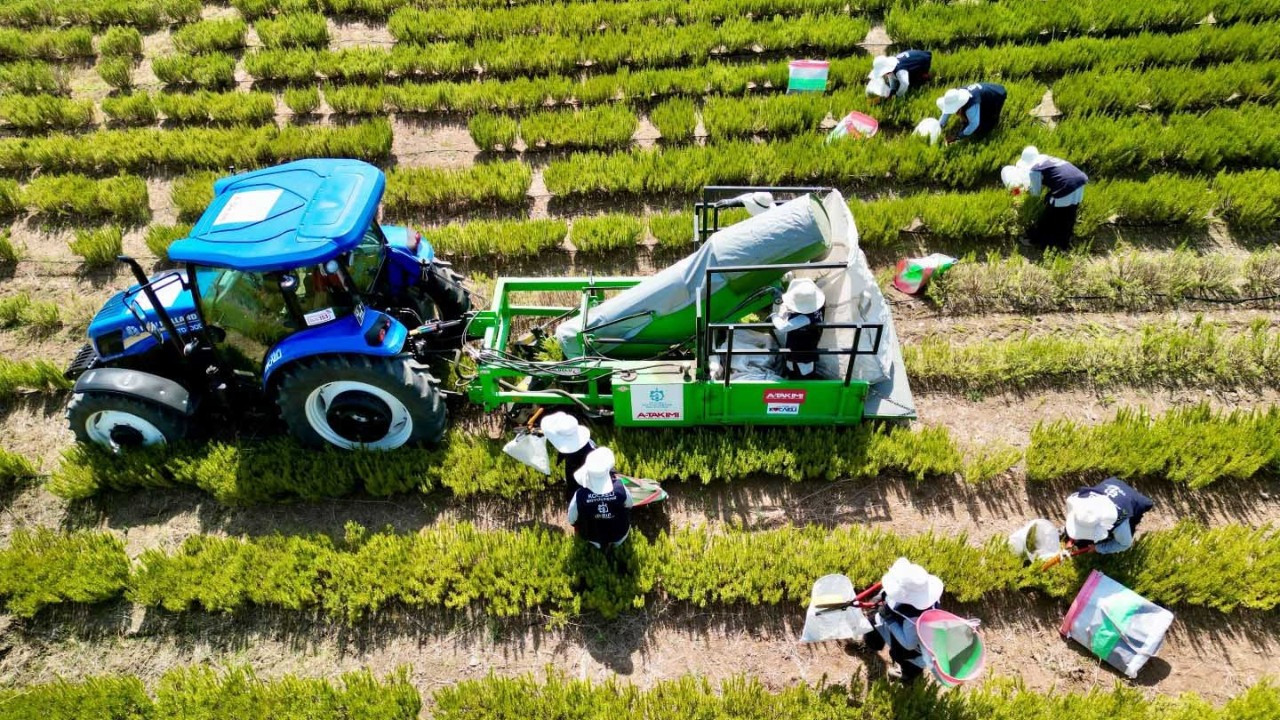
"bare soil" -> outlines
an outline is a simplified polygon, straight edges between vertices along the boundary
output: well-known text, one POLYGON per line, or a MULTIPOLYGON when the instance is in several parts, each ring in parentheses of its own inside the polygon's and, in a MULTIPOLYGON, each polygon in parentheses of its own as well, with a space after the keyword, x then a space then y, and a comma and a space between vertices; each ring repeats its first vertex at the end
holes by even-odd
POLYGON ((392 154, 397 164, 406 167, 464 168, 473 165, 481 151, 471 139, 465 122, 424 119, 419 116, 398 114, 391 117, 393 137, 392 154))

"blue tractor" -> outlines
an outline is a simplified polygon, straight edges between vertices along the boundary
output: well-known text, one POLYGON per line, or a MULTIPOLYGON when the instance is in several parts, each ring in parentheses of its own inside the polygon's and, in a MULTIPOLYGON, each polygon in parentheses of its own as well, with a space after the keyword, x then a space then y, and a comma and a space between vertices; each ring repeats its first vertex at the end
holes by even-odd
POLYGON ((439 441, 447 424, 446 411, 431 359, 460 347, 471 303, 460 279, 419 234, 405 227, 381 225, 377 217, 385 186, 384 173, 372 165, 352 160, 310 159, 224 178, 214 185, 214 199, 186 238, 172 243, 168 257, 179 267, 148 278, 133 258, 119 258, 133 270, 138 283, 108 300, 89 325, 89 339, 66 373, 77 382, 66 415, 78 440, 119 451, 125 448, 175 442, 204 426, 238 426, 249 410, 282 417, 290 432, 306 445, 384 449, 439 441))

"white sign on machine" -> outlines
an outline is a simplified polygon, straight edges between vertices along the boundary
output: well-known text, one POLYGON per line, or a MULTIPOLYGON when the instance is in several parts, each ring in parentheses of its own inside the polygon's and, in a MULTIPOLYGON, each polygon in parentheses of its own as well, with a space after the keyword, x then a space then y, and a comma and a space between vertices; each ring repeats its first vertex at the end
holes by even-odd
POLYGON ((677 383, 669 384, 636 384, 631 386, 632 401, 631 405, 632 419, 638 421, 669 421, 682 420, 684 416, 684 385, 677 383))
POLYGON ((229 198, 215 219, 213 225, 217 225, 260 222, 266 218, 284 191, 279 188, 239 191, 229 198))

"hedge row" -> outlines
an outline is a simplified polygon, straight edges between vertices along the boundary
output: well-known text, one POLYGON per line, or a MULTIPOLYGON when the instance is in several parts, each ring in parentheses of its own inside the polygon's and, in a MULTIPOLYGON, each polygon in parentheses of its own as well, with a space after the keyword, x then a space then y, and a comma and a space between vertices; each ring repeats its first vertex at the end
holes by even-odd
POLYGON ((15 486, 19 482, 36 476, 38 472, 34 464, 25 457, 0 447, 0 492, 4 492, 15 486))
POLYGON ((1237 62, 1197 70, 1188 68, 1146 68, 1138 70, 1098 70, 1070 75, 1054 83, 1054 102, 1059 109, 1069 115, 1092 113, 1120 114, 1137 111, 1180 112, 1210 108, 1231 102, 1250 101, 1273 103, 1278 101, 1276 94, 1280 86, 1280 61, 1262 62, 1237 62))
POLYGON ((1155 418, 1142 411, 1120 411, 1113 421, 1099 425, 1084 425, 1065 420, 1039 424, 1032 431, 1031 445, 1026 454, 1028 476, 1032 479, 1048 479, 1087 472, 1128 477, 1166 476, 1171 480, 1197 489, 1222 479, 1247 479, 1262 473, 1280 472, 1280 410, 1273 408, 1266 411, 1215 413, 1206 405, 1174 410, 1155 418))
POLYGON ((477 165, 467 168, 452 170, 432 168, 394 168, 387 174, 387 189, 384 198, 384 208, 389 215, 402 218, 413 212, 467 208, 482 206, 519 206, 525 204, 532 177, 530 166, 517 161, 504 161, 477 165))
POLYGON ((76 230, 74 239, 68 242, 68 246, 72 253, 82 258, 84 264, 87 269, 99 269, 111 267, 117 263, 117 257, 123 253, 123 230, 118 226, 104 226, 96 228, 76 230))
POLYGON ((380 681, 368 671, 346 673, 337 681, 288 675, 274 679, 260 679, 248 667, 231 667, 219 671, 205 665, 170 669, 159 678, 152 697, 138 676, 100 675, 74 682, 61 680, 45 684, 0 690, 0 716, 8 720, 266 720, 292 718, 382 720, 418 720, 422 700, 402 669, 380 681))
MULTIPOLYGON (((555 6, 572 5, 594 0, 572 0, 569 4, 550 0, 420 0, 232 0, 231 4, 245 17, 251 20, 284 13, 317 10, 329 15, 354 16, 365 18, 385 18, 403 7, 415 7, 429 9, 448 8, 497 11, 520 6, 551 5, 555 6)), ((920 0, 859 0, 837 6, 854 13, 882 12, 896 5, 909 6, 916 4, 920 0)), ((770 15, 785 11, 793 0, 757 0, 742 6, 743 12, 760 10, 756 15, 770 15)), ((832 0, 817 0, 803 3, 801 7, 823 7, 832 0)), ((680 11, 686 11, 682 4, 680 11)))
POLYGON ((0 64, 0 92, 34 95, 49 94, 63 96, 69 93, 69 83, 67 70, 60 65, 39 61, 26 60, 0 64))
POLYGON ((1280 6, 1267 0, 1086 0, 1070 3, 1044 3, 1037 0, 1005 0, 999 3, 921 3, 913 7, 893 8, 886 17, 886 30, 898 45, 938 49, 956 46, 1035 40, 1047 34, 1053 37, 1088 35, 1104 36, 1158 29, 1191 29, 1212 13, 1218 24, 1280 18, 1280 6))
MULTIPOLYGON (((509 718, 577 718, 590 711, 592 717, 682 720, 689 718, 732 718, 736 720, 880 720, 887 718, 928 718, 932 720, 1029 720, 1033 718, 1074 718, 1078 720, 1256 720, 1280 713, 1280 689, 1265 682, 1253 685, 1218 708, 1192 694, 1151 699, 1140 689, 1118 684, 1110 689, 1078 693, 1030 691, 1016 681, 989 680, 962 693, 947 693, 931 682, 902 686, 878 680, 865 687, 856 679, 847 686, 824 681, 815 687, 801 683, 773 691, 754 678, 736 677, 714 686, 704 678, 690 675, 660 681, 646 689, 615 679, 599 684, 550 672, 544 680, 531 675, 509 678, 492 675, 447 686, 433 692, 429 717, 435 720, 495 720, 509 718)), ((143 682, 135 676, 97 676, 76 682, 62 681, 1 691, 7 720, 50 720, 121 720, 152 718, 159 720, 264 720, 270 718, 358 718, 362 720, 417 720, 423 702, 402 671, 380 682, 367 672, 344 674, 341 689, 326 680, 285 677, 278 680, 260 680, 246 667, 220 671, 198 666, 169 670, 158 683, 154 700, 147 695, 143 682)))
MULTIPOLYGON (((530 258, 562 249, 570 230, 566 220, 480 220, 453 224, 424 230, 426 236, 438 253, 468 257, 500 256, 506 258, 530 258)), ((653 214, 645 218, 610 215, 599 218, 584 217, 574 220, 572 235, 575 250, 631 249, 645 237, 645 230, 656 239, 659 246, 670 247, 692 246, 693 238, 693 218, 691 213, 653 214)))
POLYGON ((341 540, 324 535, 274 535, 246 539, 205 535, 189 536, 176 551, 146 550, 131 568, 121 540, 113 533, 84 531, 62 536, 47 531, 15 531, 9 549, 0 551, 0 593, 11 613, 28 618, 50 604, 104 602, 124 594, 131 602, 176 613, 195 611, 232 613, 253 607, 297 611, 319 610, 353 622, 396 606, 416 611, 476 608, 491 616, 512 617, 536 609, 564 618, 590 611, 612 618, 657 596, 698 606, 783 605, 798 608, 807 604, 814 579, 831 572, 844 572, 861 588, 871 584, 897 557, 906 556, 942 577, 949 597, 964 603, 1024 589, 1036 589, 1058 598, 1075 593, 1091 568, 1097 568, 1161 605, 1206 607, 1226 613, 1237 609, 1270 610, 1280 605, 1280 590, 1268 572, 1280 563, 1280 530, 1237 525, 1209 528, 1186 521, 1171 529, 1144 533, 1128 554, 1090 558, 1049 573, 1023 563, 999 533, 978 547, 965 537, 927 533, 905 537, 863 526, 804 526, 752 532, 730 529, 686 528, 649 539, 636 532, 612 562, 587 544, 557 529, 479 530, 467 523, 437 525, 412 533, 373 532, 349 522, 341 540))
POLYGON ((1154 251, 1119 250, 1100 257, 1079 251, 1066 254, 1051 252, 1035 263, 1020 255, 1002 256, 994 252, 982 260, 972 256, 931 281, 926 291, 929 298, 950 314, 993 312, 1035 313, 1077 310, 1117 310, 1144 311, 1198 303, 1249 303, 1262 306, 1280 304, 1280 248, 1272 247, 1245 255, 1230 253, 1201 254, 1192 250, 1154 251))
POLYGON ((63 377, 62 369, 47 360, 13 360, 6 358, 0 358, 0 400, 7 400, 24 391, 41 392, 51 392, 71 389, 71 383, 63 377))
POLYGON ((1190 326, 1167 322, 1147 323, 1133 330, 1101 331, 1093 327, 1082 332, 1056 331, 1050 334, 960 344, 944 335, 928 335, 923 340, 903 347, 904 361, 913 387, 920 389, 974 390, 1051 385, 1075 385, 1083 381, 1099 384, 1274 387, 1280 384, 1280 334, 1272 330, 1264 319, 1241 331, 1197 317, 1190 326))
POLYGON ((183 54, 160 56, 153 59, 152 69, 158 79, 166 85, 192 87, 221 90, 234 87, 236 58, 228 54, 215 52, 202 54, 183 54))
MULTIPOLYGON (((63 60, 83 58, 92 58, 94 54, 92 31, 87 28, 24 30, 13 28, 0 27, 0 59, 30 59, 63 60)), ((4 6, 0 6, 0 16, 2 16, 4 6)))
POLYGON ((390 157, 392 136, 390 125, 386 120, 378 119, 346 127, 267 127, 251 128, 159 130, 153 129, 109 130, 77 135, 55 134, 39 138, 0 139, 0 172, 21 173, 39 169, 46 172, 111 172, 125 170, 142 171, 163 168, 198 169, 203 168, 254 167, 308 157, 347 157, 381 162, 390 157))
POLYGON ((39 175, 22 189, 20 198, 23 205, 36 215, 63 220, 86 221, 111 220, 128 224, 143 224, 151 217, 146 181, 140 177, 124 175, 98 180, 76 174, 60 175, 39 175))
POLYGON ((200 0, 75 0, 22 0, 18 2, 8 2, 0 7, 0 25, 56 26, 61 25, 129 25, 148 30, 154 30, 165 24, 192 22, 199 19, 201 8, 200 0))
POLYGON ((41 334, 49 332, 62 326, 63 322, 58 304, 54 301, 40 300, 32 300, 27 293, 24 292, 0 299, 0 329, 5 329, 21 327, 30 328, 41 334))
POLYGON ((255 22, 254 28, 264 46, 269 49, 296 48, 325 48, 329 42, 328 26, 324 15, 312 12, 292 12, 268 19, 263 19, 255 22))
POLYGON ((363 48, 332 51, 296 50, 267 50, 252 52, 245 56, 245 67, 256 79, 269 81, 312 82, 318 75, 333 80, 373 82, 394 75, 472 76, 481 68, 486 75, 505 77, 546 73, 571 73, 586 65, 597 71, 622 67, 647 68, 702 64, 714 56, 809 49, 831 54, 855 52, 870 27, 866 19, 837 16, 808 16, 753 22, 738 19, 719 25, 704 24, 670 27, 647 27, 631 32, 608 32, 579 37, 559 36, 527 36, 473 44, 441 43, 424 46, 398 45, 390 50, 363 48))
POLYGON ((240 125, 259 125, 273 122, 275 113, 275 97, 268 92, 217 92, 202 91, 194 93, 139 93, 105 98, 102 102, 103 113, 120 124, 131 126, 152 126, 160 119, 176 124, 240 125))
POLYGON ((0 97, 0 119, 16 129, 28 133, 42 133, 54 130, 65 130, 81 128, 91 125, 94 120, 94 107, 92 101, 82 100, 73 100, 51 95, 23 95, 16 94, 0 97))
POLYGON ((560 196, 690 194, 709 184, 777 185, 823 183, 923 183, 963 189, 993 182, 1001 167, 1017 157, 1024 145, 1035 144, 1041 151, 1069 159, 1097 178, 1130 175, 1165 166, 1207 171, 1238 167, 1268 167, 1280 162, 1280 114, 1269 108, 1246 106, 1236 109, 1216 109, 1202 115, 1178 114, 1166 118, 1131 116, 1116 118, 1097 116, 1076 119, 1052 130, 1034 125, 1007 127, 981 143, 932 146, 914 135, 893 137, 872 143, 849 142, 827 145, 819 137, 804 137, 776 143, 724 142, 704 147, 633 151, 619 154, 581 153, 551 163, 545 171, 547 189, 560 196))
POLYGON ((388 29, 399 42, 422 44, 444 41, 467 41, 490 40, 523 35, 588 35, 607 30, 613 32, 659 25, 711 24, 722 20, 799 15, 807 13, 840 15, 847 5, 841 0, 711 0, 694 4, 672 0, 636 0, 623 4, 610 1, 592 0, 567 4, 526 4, 503 8, 471 7, 402 7, 393 12, 388 21, 388 29))
POLYGON ((171 36, 176 50, 187 54, 227 51, 234 51, 244 46, 248 26, 243 19, 236 17, 203 20, 183 26, 174 31, 171 36))

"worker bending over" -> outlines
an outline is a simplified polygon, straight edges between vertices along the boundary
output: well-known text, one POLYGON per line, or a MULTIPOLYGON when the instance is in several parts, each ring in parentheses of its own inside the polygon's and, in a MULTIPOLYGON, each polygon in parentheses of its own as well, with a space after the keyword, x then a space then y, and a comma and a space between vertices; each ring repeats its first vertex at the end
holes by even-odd
POLYGON ((581 538, 600 549, 611 549, 620 545, 628 538, 630 527, 630 510, 633 505, 633 499, 614 472, 615 456, 609 448, 601 447, 588 454, 584 465, 574 474, 580 486, 573 495, 568 508, 568 520, 581 538))
POLYGON ((877 104, 883 100, 906 95, 910 87, 919 85, 930 78, 931 62, 932 57, 931 52, 913 49, 904 51, 892 56, 879 56, 874 59, 866 87, 866 93, 873 104, 877 104))
POLYGON ((1067 511, 1065 531, 1072 547, 1085 548, 1092 546, 1096 552, 1104 554, 1118 553, 1127 550, 1132 546, 1136 529, 1142 518, 1154 505, 1152 500, 1113 476, 1095 486, 1080 489, 1066 499, 1067 511))
POLYGON ((948 143, 963 139, 983 139, 997 127, 1007 95, 1006 89, 1001 85, 993 83, 975 83, 966 87, 948 90, 936 103, 943 114, 939 120, 948 143), (954 124, 950 124, 953 115, 957 116, 954 124))
POLYGON ((923 612, 937 607, 943 591, 943 582, 920 566, 899 557, 882 578, 881 604, 873 621, 874 630, 864 636, 866 647, 876 653, 888 645, 890 657, 895 664, 889 671, 891 677, 899 678, 905 683, 912 683, 921 676, 928 663, 925 657, 916 628, 916 621, 923 612))
POLYGON ((564 486, 567 495, 572 496, 579 488, 575 475, 583 466, 588 455, 597 448, 591 440, 589 429, 579 424, 576 418, 564 412, 554 412, 542 418, 539 428, 544 436, 556 450, 564 465, 564 486))
POLYGON ((1069 161, 1041 153, 1033 146, 1028 146, 1023 151, 1017 166, 1025 169, 1028 177, 1028 191, 1031 196, 1045 196, 1044 207, 1037 220, 1027 231, 1027 239, 1031 244, 1059 249, 1066 249, 1073 235, 1088 176, 1069 161))
POLYGON ((809 379, 815 376, 818 356, 817 351, 823 332, 825 295, 812 279, 799 278, 792 281, 781 299, 781 307, 773 312, 772 324, 779 335, 779 342, 789 351, 784 357, 784 377, 791 379, 809 379))

